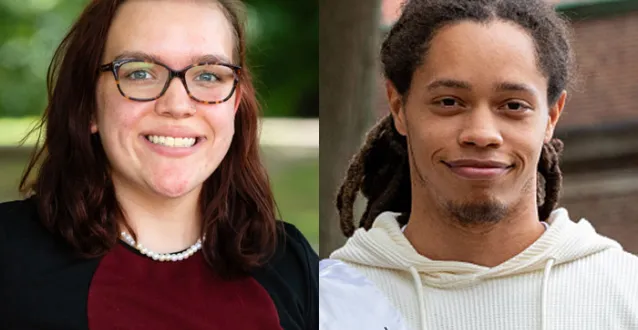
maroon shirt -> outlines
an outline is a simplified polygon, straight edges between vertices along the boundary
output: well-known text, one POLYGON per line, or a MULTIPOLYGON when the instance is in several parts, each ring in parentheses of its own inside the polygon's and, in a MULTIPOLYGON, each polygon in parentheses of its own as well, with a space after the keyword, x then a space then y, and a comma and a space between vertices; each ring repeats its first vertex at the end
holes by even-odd
POLYGON ((88 313, 89 329, 94 330, 132 329, 139 330, 172 330, 181 329, 185 330, 234 329, 281 330, 276 308, 266 290, 255 280, 251 277, 230 281, 219 279, 205 262, 202 252, 199 251, 186 260, 175 262, 160 262, 143 255, 129 246, 121 243, 102 259, 91 282, 88 299, 88 313))

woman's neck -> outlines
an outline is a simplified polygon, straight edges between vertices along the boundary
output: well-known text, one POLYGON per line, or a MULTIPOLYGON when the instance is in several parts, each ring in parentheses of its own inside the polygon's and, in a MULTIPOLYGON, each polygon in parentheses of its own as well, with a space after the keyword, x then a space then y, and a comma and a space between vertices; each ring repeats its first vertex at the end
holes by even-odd
POLYGON ((124 219, 119 219, 121 230, 127 231, 124 222, 134 231, 137 237, 137 241, 147 248, 158 253, 170 253, 184 250, 196 242, 201 236, 202 221, 199 205, 199 189, 192 191, 181 197, 173 198, 139 193, 125 187, 116 187, 116 197, 123 211, 124 219))

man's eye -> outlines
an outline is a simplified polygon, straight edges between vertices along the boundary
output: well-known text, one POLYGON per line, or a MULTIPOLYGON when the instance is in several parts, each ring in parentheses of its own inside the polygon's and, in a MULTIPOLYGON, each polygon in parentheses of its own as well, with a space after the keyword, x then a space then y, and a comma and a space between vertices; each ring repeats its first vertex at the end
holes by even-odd
POLYGON ((452 107, 458 105, 458 101, 452 98, 445 98, 440 100, 437 103, 442 106, 445 107, 452 107))

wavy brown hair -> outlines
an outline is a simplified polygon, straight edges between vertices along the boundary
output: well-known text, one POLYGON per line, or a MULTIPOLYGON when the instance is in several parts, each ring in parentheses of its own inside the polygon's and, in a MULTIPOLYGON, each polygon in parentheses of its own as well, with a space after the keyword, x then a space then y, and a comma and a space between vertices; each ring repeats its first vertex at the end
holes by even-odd
MULTIPOLYGON (((118 8, 126 0, 94 0, 86 7, 56 50, 48 72, 48 103, 39 125, 32 133, 45 131, 42 143, 38 142, 20 183, 20 190, 26 196, 34 195, 41 221, 53 233, 60 236, 82 256, 88 258, 102 256, 118 242, 119 231, 116 219, 124 215, 115 195, 113 184, 110 177, 108 161, 98 135, 90 133, 90 122, 96 112, 96 89, 101 62, 110 25, 118 8)), ((242 67, 239 75, 241 98, 235 121, 235 134, 228 153, 214 173, 205 181, 200 197, 200 207, 203 219, 202 234, 206 235, 203 252, 208 263, 220 276, 229 277, 242 275, 264 263, 274 253, 278 228, 275 219, 276 209, 268 178, 259 156, 258 133, 258 119, 260 110, 245 59, 244 9, 240 0, 214 0, 229 21, 235 36, 234 63, 242 67)))
MULTIPOLYGON (((385 76, 404 98, 409 94, 413 73, 426 57, 432 39, 441 28, 462 21, 488 23, 494 20, 511 22, 523 28, 533 39, 539 68, 548 80, 547 98, 551 106, 557 102, 562 92, 571 82, 572 74, 575 69, 573 49, 570 44, 571 34, 566 21, 561 17, 543 0, 407 0, 404 5, 402 14, 386 36, 381 49, 381 58, 385 76)), ((345 236, 351 236, 357 225, 354 221, 353 208, 359 191, 367 198, 367 205, 358 225, 369 230, 378 215, 385 210, 403 213, 398 219, 401 226, 407 223, 411 205, 411 191, 407 143, 406 138, 396 131, 392 117, 388 115, 369 131, 365 143, 352 160, 337 196, 336 204, 340 217, 340 227, 345 236)), ((562 175, 559 165, 559 160, 564 144, 557 138, 543 145, 538 165, 537 204, 539 220, 546 220, 557 205, 562 184, 562 175)))

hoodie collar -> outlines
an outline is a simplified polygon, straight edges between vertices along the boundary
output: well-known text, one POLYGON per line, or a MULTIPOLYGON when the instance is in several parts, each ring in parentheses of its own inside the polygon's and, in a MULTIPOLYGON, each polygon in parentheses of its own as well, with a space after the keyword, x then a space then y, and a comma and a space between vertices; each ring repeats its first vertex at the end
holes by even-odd
POLYGON ((332 254, 331 258, 368 266, 391 269, 408 272, 413 267, 426 285, 441 288, 447 288, 467 286, 482 280, 515 275, 544 269, 548 260, 553 259, 556 266, 611 248, 621 248, 619 244, 612 240, 597 234, 589 222, 583 219, 576 223, 570 220, 568 213, 563 207, 554 211, 549 218, 549 227, 539 239, 519 254, 499 265, 491 268, 464 262, 432 260, 419 254, 405 237, 397 220, 399 213, 385 212, 379 215, 370 230, 358 229, 343 247, 332 254))

